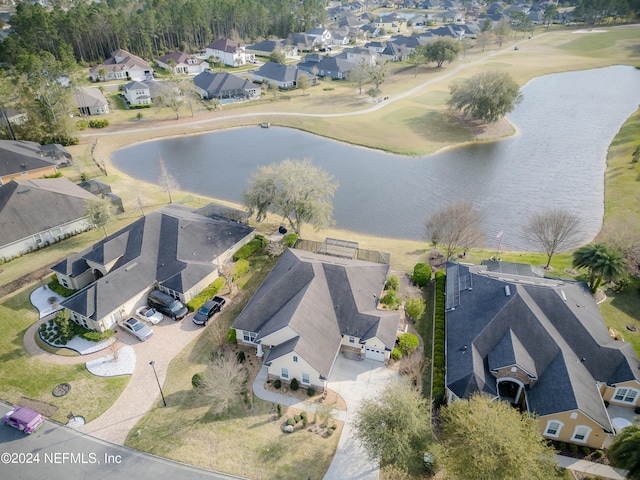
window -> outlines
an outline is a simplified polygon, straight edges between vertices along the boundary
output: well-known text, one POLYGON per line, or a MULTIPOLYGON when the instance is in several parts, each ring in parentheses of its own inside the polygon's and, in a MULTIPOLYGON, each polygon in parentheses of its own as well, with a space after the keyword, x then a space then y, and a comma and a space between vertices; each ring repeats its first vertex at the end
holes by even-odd
POLYGON ((40 234, 35 234, 34 236, 34 240, 36 244, 40 245, 42 242, 42 238, 40 234))
POLYGON ((586 443, 588 437, 592 429, 586 426, 577 426, 575 429, 571 440, 579 442, 586 443))
POLYGON ((625 387, 623 388, 616 388, 613 398, 617 401, 626 403, 635 404, 636 399, 638 395, 638 391, 634 389, 625 387))
POLYGON ((283 367, 281 369, 281 378, 286 379, 290 378, 289 377, 289 373, 287 368, 283 367))
POLYGON ((251 332, 243 331, 243 339, 245 342, 254 343, 256 337, 256 333, 255 332, 251 332))
POLYGON ((60 228, 55 228, 51 231, 51 235, 55 238, 58 238, 62 236, 62 229, 60 228))
POLYGON ((302 384, 306 385, 310 385, 310 376, 308 373, 304 373, 304 371, 301 376, 302 380, 302 384))
POLYGON ((350 336, 348 341, 352 344, 355 343, 355 338, 350 336))
POLYGON ((298 357, 294 355, 293 358, 293 362, 296 363, 298 362, 298 357))
POLYGON ((560 431, 563 426, 563 423, 556 420, 550 420, 547 424, 544 435, 552 437, 558 437, 560 431))
POLYGON ((66 288, 69 288, 69 285, 66 277, 64 276, 60 276, 59 279, 59 283, 66 288))

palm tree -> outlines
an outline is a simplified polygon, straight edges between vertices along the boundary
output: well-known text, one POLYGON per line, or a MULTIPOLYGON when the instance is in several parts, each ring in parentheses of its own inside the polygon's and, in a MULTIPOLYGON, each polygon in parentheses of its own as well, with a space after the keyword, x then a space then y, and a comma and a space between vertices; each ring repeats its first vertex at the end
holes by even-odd
POLYGON ((632 480, 640 480, 640 425, 632 425, 622 430, 608 449, 608 455, 612 462, 617 467, 628 470, 627 479, 632 480))
POLYGON ((584 246, 576 250, 573 254, 573 266, 577 268, 588 268, 590 277, 589 287, 594 293, 603 281, 610 282, 615 281, 624 275, 626 265, 623 254, 618 250, 613 249, 607 245, 602 243, 597 243, 584 246))

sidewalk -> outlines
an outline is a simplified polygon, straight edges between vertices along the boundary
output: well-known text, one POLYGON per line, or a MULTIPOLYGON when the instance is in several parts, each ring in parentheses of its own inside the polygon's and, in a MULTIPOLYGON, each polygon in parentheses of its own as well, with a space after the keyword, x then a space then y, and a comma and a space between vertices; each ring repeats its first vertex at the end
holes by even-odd
POLYGON ((625 480, 626 476, 625 475, 626 471, 614 468, 610 466, 573 458, 560 455, 556 455, 555 457, 559 465, 564 468, 574 471, 589 474, 601 478, 616 480, 625 480))

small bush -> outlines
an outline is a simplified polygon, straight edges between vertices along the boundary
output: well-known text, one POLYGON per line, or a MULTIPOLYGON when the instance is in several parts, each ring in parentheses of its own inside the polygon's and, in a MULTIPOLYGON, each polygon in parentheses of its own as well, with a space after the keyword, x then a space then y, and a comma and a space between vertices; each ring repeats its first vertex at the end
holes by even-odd
POLYGON ((197 373, 192 376, 192 377, 191 381, 193 388, 197 389, 203 385, 203 379, 201 374, 197 373))
POLYGON ((226 280, 222 277, 219 277, 204 289, 196 296, 189 301, 186 305, 189 310, 193 312, 199 310, 204 304, 204 303, 210 299, 220 291, 226 284, 226 280))
POLYGON ((94 342, 98 342, 109 339, 114 336, 115 332, 109 329, 102 332, 88 331, 84 331, 80 336, 85 339, 94 342))
POLYGON ((401 302, 397 295, 395 291, 390 291, 380 299, 380 303, 381 303, 391 309, 396 309, 400 306, 401 302))
POLYGON ((567 447, 565 442, 559 442, 558 444, 558 448, 561 452, 562 451, 566 450, 567 447))
POLYGON ((312 387, 308 387, 307 390, 307 394, 309 397, 314 396, 315 392, 315 389, 312 387))
POLYGON ((434 276, 436 280, 446 277, 446 272, 443 270, 439 270, 435 272, 434 276))
POLYGON ((106 119, 102 119, 100 120, 90 120, 89 123, 89 127, 92 128, 104 128, 108 126, 110 122, 106 119))
POLYGON ((299 235, 292 233, 286 235, 283 240, 288 247, 293 247, 299 238, 299 235))
POLYGON ((240 351, 236 354, 237 362, 241 364, 245 362, 246 356, 244 351, 240 351))
POLYGON ((400 360, 402 356, 402 352, 398 347, 394 347, 394 348, 391 353, 391 359, 396 360, 400 360))
POLYGON ((331 425, 330 428, 330 429, 334 430, 337 429, 337 423, 336 425, 335 423, 331 425))
POLYGON ((431 267, 427 264, 423 263, 419 263, 414 266, 414 269, 412 279, 414 284, 422 288, 426 287, 429 283, 431 281, 432 271, 431 267))
POLYGON ((405 311, 409 317, 415 320, 420 319, 422 316, 426 307, 425 301, 419 297, 414 299, 408 300, 405 307, 405 311))
POLYGON ((304 411, 300 413, 300 416, 303 420, 308 419, 308 416, 307 412, 304 411))
POLYGON ((47 285, 49 289, 60 295, 64 297, 68 297, 75 293, 76 290, 68 289, 60 284, 58 282, 57 276, 54 274, 52 279, 47 285))
POLYGON ((89 126, 88 122, 85 120, 78 120, 76 124, 78 129, 78 130, 82 131, 87 129, 89 126))
POLYGON ((591 453, 591 449, 589 447, 585 446, 580 449, 585 456, 590 454, 591 453))
POLYGON ((296 378, 291 379, 290 388, 292 391, 297 391, 299 387, 299 383, 296 378))
POLYGON ((419 340, 417 336, 413 334, 409 333, 405 333, 400 336, 399 343, 399 347, 403 354, 408 355, 412 353, 416 350, 419 345, 419 340))
POLYGON ((303 418, 299 415, 295 415, 294 417, 295 423, 297 423, 301 421, 302 419, 303 418))
POLYGON ((226 338, 227 338, 227 342, 232 344, 236 344, 237 342, 236 334, 237 334, 236 330, 232 328, 228 330, 226 338))
POLYGON ((274 388, 279 389, 281 388, 281 381, 280 379, 276 379, 274 382, 274 388))
POLYGON ((387 279, 385 284, 384 289, 389 291, 393 291, 397 292, 398 291, 400 286, 400 282, 399 278, 395 275, 390 275, 387 279))
POLYGON ((260 249, 263 245, 262 240, 256 237, 245 245, 236 251, 233 256, 233 261, 236 262, 239 260, 248 258, 260 249))
POLYGON ((578 445, 573 444, 569 444, 569 451, 573 453, 577 453, 578 451, 578 445))
POLYGON ((288 418, 286 421, 286 425, 295 426, 296 422, 297 423, 294 419, 295 418, 288 418))
POLYGON ((277 404, 277 414, 279 418, 282 417, 283 413, 283 408, 281 404, 277 404))
POLYGON ((604 452, 601 450, 596 450, 593 455, 593 456, 595 459, 599 459, 603 457, 604 456, 604 452))
POLYGON ((640 405, 638 408, 637 406, 634 410, 635 413, 640 415, 640 405))
POLYGON ((331 436, 334 432, 334 430, 333 429, 329 429, 326 431, 326 435, 329 436, 331 436))

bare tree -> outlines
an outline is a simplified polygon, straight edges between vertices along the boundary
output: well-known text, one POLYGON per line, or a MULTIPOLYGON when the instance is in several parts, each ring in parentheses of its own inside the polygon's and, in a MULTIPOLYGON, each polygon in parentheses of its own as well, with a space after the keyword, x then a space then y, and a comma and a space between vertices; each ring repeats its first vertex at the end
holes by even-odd
POLYGON ((167 107, 175 113, 177 121, 179 118, 179 110, 183 103, 182 95, 180 90, 181 82, 174 78, 172 78, 160 83, 157 105, 160 107, 167 107))
POLYGON ((474 208, 471 202, 463 201, 448 205, 448 206, 430 215, 426 221, 426 230, 427 238, 435 244, 441 244, 445 246, 447 259, 451 258, 459 249, 463 249, 466 255, 466 249, 479 244, 484 238, 484 234, 479 227, 484 216, 474 208))
POLYGON ((172 195, 172 191, 178 189, 179 185, 177 181, 168 171, 165 164, 163 159, 161 157, 159 160, 159 168, 160 170, 158 178, 158 182, 163 189, 168 193, 169 197, 169 203, 173 203, 172 195))
POLYGON ((102 227, 106 238, 107 234, 106 226, 115 219, 115 215, 113 205, 107 200, 103 199, 87 200, 87 213, 89 222, 96 228, 102 227))
POLYGON ((531 242, 541 246, 547 256, 547 263, 545 267, 548 269, 553 255, 558 251, 567 249, 573 246, 575 240, 580 231, 581 222, 578 216, 572 213, 562 209, 554 209, 540 213, 533 214, 523 229, 525 237, 531 242))
POLYGON ((349 81, 354 83, 358 86, 359 90, 359 95, 362 95, 362 89, 363 85, 367 82, 370 77, 370 70, 363 58, 359 63, 355 64, 353 68, 348 72, 347 77, 349 81))
POLYGON ((211 400, 211 407, 213 415, 218 415, 228 410, 233 404, 239 400, 243 387, 243 383, 246 379, 248 373, 231 353, 227 352, 216 357, 210 361, 207 369, 202 376, 202 383, 197 390, 199 394, 205 396, 211 400))

